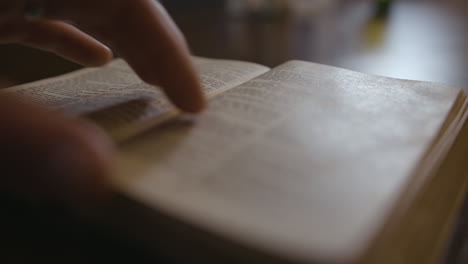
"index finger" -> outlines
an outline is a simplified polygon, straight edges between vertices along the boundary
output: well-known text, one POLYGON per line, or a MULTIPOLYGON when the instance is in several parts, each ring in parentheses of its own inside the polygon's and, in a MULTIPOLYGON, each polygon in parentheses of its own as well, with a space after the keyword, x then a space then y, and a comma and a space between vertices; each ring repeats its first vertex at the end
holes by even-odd
POLYGON ((160 85, 171 100, 180 109, 191 112, 197 112, 203 109, 205 102, 199 79, 191 61, 190 54, 180 33, 161 5, 157 1, 149 0, 104 0, 98 1, 72 0, 68 1, 58 0, 49 0, 47 4, 48 15, 56 16, 62 19, 71 19, 75 21, 86 31, 112 47, 121 57, 125 59, 140 77, 144 81, 154 85, 160 85))

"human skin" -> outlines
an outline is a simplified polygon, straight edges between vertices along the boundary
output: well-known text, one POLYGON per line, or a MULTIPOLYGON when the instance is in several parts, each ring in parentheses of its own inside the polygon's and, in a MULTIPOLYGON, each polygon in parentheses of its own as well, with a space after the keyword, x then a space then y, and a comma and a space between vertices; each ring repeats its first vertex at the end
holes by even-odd
MULTIPOLYGON (((190 112, 199 112, 204 108, 205 102, 197 75, 191 62, 188 48, 182 35, 161 5, 155 0, 42 0, 45 12, 40 19, 26 20, 23 15, 24 1, 12 0, 0 0, 0 43, 16 43, 52 52, 85 66, 100 66, 109 62, 113 57, 113 51, 127 61, 141 79, 148 83, 161 87, 173 103, 182 110, 190 112)), ((105 197, 109 188, 106 180, 112 172, 112 160, 113 146, 109 139, 95 126, 85 121, 70 117, 58 112, 52 112, 40 106, 27 103, 18 98, 2 95, 0 99, 0 192, 22 199, 38 202, 51 202, 77 206, 94 202, 105 197)))

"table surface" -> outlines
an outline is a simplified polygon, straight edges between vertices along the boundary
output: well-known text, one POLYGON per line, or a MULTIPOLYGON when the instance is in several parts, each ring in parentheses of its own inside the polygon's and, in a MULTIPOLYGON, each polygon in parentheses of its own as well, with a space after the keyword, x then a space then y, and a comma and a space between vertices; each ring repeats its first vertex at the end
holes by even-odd
MULTIPOLYGON (((171 0, 166 2, 168 9, 184 33, 194 54, 200 56, 251 61, 273 67, 292 59, 312 61, 369 73, 399 78, 421 80, 447 83, 468 89, 468 2, 461 0, 430 1, 418 0, 394 1, 386 15, 377 16, 375 1, 362 0, 330 1, 324 6, 301 10, 297 13, 261 15, 257 14, 241 15, 226 11, 222 1, 204 0, 171 0)), ((80 67, 49 54, 13 45, 0 46, 0 79, 5 79, 12 83, 22 83, 60 74, 80 67)), ((460 263, 468 263, 468 246, 457 258, 460 263)), ((137 254, 143 263, 144 257, 138 251, 128 253, 133 260, 137 254)), ((111 252, 115 249, 115 245, 111 243, 103 247, 111 252)), ((458 234, 467 233, 462 228, 458 234)), ((75 249, 70 253, 78 255, 75 249)), ((67 243, 74 246, 76 241, 67 243)), ((121 260, 127 258, 120 256, 121 260)))

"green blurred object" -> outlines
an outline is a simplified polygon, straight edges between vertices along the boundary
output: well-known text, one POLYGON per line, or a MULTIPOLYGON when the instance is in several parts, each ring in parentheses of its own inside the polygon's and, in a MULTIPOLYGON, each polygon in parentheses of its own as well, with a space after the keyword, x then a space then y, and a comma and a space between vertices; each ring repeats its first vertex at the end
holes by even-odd
POLYGON ((376 5, 376 15, 379 17, 383 17, 387 16, 390 12, 392 1, 390 0, 377 0, 376 5))

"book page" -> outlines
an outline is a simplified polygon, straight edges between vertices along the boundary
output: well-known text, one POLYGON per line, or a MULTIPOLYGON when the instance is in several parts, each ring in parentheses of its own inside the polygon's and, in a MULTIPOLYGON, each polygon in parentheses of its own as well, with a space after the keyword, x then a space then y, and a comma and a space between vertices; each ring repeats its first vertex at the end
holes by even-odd
POLYGON ((437 84, 391 79, 305 62, 289 62, 226 92, 213 100, 208 110, 198 117, 186 117, 151 131, 123 145, 119 152, 116 174, 113 180, 118 189, 134 199, 163 212, 257 249, 305 262, 348 263, 361 255, 384 222, 410 179, 413 171, 435 137, 460 93, 458 88, 437 84))
MULTIPOLYGON (((72 115, 84 116, 98 124, 117 141, 121 141, 150 127, 175 116, 179 113, 169 102, 161 90, 143 82, 137 76, 123 60, 117 59, 102 68, 86 69, 46 80, 1 90, 2 93, 10 93, 30 102, 42 104, 52 108, 62 110, 72 115)), ((236 61, 219 60, 194 57, 194 63, 200 75, 203 87, 208 97, 212 97, 244 82, 269 70, 267 67, 251 63, 236 61)))

